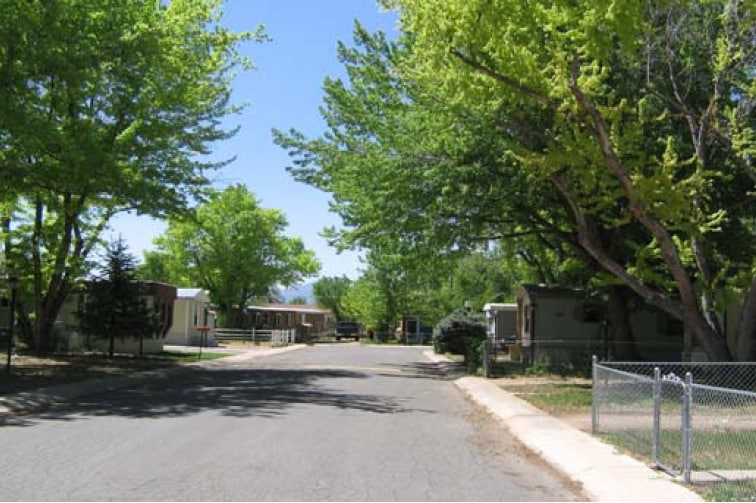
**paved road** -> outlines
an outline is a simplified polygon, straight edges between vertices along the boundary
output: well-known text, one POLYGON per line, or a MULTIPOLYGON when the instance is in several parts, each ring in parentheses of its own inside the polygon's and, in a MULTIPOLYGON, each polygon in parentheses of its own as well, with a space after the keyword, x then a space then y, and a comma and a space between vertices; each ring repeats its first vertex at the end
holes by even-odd
POLYGON ((239 362, 218 368, 189 370, 142 386, 86 397, 37 415, 23 416, 0 423, 0 500, 263 500, 380 501, 579 500, 585 497, 517 445, 492 419, 472 404, 424 358, 420 348, 383 348, 343 344, 308 348, 255 361, 239 362))

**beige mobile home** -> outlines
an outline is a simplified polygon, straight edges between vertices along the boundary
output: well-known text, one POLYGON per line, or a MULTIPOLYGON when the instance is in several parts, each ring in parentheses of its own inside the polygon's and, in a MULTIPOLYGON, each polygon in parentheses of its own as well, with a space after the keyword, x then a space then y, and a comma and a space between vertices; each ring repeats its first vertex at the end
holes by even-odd
MULTIPOLYGON (((147 307, 153 314, 156 325, 156 331, 153 337, 145 337, 140 340, 139 336, 127 337, 117 337, 114 342, 114 350, 118 353, 159 353, 163 351, 164 337, 170 328, 172 321, 172 312, 177 291, 174 286, 162 283, 161 282, 140 282, 143 293, 143 299, 147 307)), ((72 352, 90 350, 107 351, 109 347, 109 339, 105 336, 95 337, 81 333, 78 313, 81 309, 87 295, 89 283, 85 282, 78 285, 77 289, 68 295, 56 319, 54 344, 56 350, 72 352)))
MULTIPOLYGON (((592 298, 582 289, 542 285, 522 285, 517 291, 517 337, 516 346, 522 360, 526 362, 588 364, 593 354, 603 359, 613 359, 610 333, 604 301, 596 296, 592 298)), ((682 324, 664 313, 639 300, 629 309, 628 322, 632 331, 634 344, 643 361, 680 361, 684 355, 684 342, 682 324)))

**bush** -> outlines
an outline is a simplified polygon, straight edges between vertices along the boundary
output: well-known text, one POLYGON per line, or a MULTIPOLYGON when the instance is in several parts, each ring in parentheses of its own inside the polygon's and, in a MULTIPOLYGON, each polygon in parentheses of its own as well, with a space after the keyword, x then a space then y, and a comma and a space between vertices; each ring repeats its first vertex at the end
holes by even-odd
POLYGON ((480 352, 479 344, 486 339, 487 327, 485 316, 481 313, 473 313, 461 308, 456 310, 437 324, 434 335, 434 348, 437 353, 449 353, 463 355, 467 362, 470 358, 479 360, 481 356, 470 353, 480 352))
POLYGON ((472 339, 468 345, 467 350, 467 355, 465 359, 468 374, 476 374, 484 365, 484 360, 486 353, 486 346, 488 342, 487 338, 485 337, 481 339, 472 339))

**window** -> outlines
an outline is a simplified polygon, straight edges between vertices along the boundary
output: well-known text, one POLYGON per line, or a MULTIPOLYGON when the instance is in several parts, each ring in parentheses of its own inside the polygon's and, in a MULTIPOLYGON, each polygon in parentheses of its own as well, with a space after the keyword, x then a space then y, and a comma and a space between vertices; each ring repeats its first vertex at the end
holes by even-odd
POLYGON ((280 327, 282 322, 282 316, 280 313, 276 313, 275 316, 275 325, 276 327, 280 327))

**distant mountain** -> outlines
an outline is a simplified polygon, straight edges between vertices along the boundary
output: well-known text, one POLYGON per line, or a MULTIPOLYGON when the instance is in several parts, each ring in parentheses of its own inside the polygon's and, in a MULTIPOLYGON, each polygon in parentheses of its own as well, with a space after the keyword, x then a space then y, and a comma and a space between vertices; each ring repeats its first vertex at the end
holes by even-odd
POLYGON ((298 297, 302 297, 306 299, 308 303, 313 304, 315 303, 313 292, 313 283, 307 283, 306 284, 298 285, 281 291, 281 297, 284 302, 288 302, 298 297))

